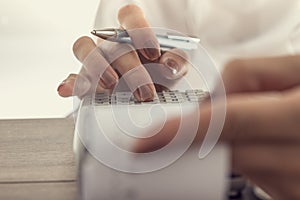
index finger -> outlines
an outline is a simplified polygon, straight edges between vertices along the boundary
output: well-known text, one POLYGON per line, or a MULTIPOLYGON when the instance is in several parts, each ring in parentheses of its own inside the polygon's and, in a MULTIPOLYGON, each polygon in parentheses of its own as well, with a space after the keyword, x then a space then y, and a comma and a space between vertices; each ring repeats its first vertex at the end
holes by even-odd
POLYGON ((159 58, 161 54, 160 51, 160 47, 157 39, 154 32, 151 29, 147 21, 141 8, 133 4, 129 4, 121 8, 118 13, 118 20, 122 28, 126 29, 129 35, 130 36, 135 47, 144 57, 151 61, 155 60, 159 58))
MULTIPOLYGON (((300 137, 298 133, 300 129, 299 123, 297 122, 296 115, 300 115, 300 105, 296 100, 299 96, 300 89, 283 93, 271 93, 273 92, 266 93, 244 94, 236 94, 229 96, 227 101, 226 116, 220 139, 222 141, 223 141, 235 144, 256 143, 269 143, 298 142, 300 141, 300 137)), ((200 126, 198 138, 200 141, 206 132, 206 128, 209 124, 211 114, 211 110, 210 106, 203 106, 201 112, 201 118, 199 125, 200 126)))
MULTIPOLYGON (((231 96, 228 100, 226 116, 220 138, 220 142, 243 145, 244 144, 262 144, 267 143, 271 144, 280 143, 300 143, 300 134, 299 136, 300 125, 298 121, 300 114, 300 104, 298 100, 300 96, 300 88, 298 88, 287 92, 284 96, 279 95, 279 96, 268 94, 236 94, 231 96)), ((179 128, 180 118, 175 118, 166 122, 164 126, 159 133, 152 137, 138 140, 134 147, 134 151, 143 153, 157 150, 168 144, 175 136, 179 128)), ((200 119, 197 134, 195 141, 198 145, 202 143, 207 133, 211 120, 211 116, 212 110, 210 102, 207 102, 202 104, 200 111, 200 119)))
POLYGON ((300 84, 300 54, 295 56, 285 56, 275 57, 257 58, 243 59, 235 60, 227 64, 223 72, 222 76, 225 87, 227 93, 251 92, 272 91, 280 91, 291 88, 295 86, 300 84))
MULTIPOLYGON (((225 121, 220 140, 231 143, 255 143, 300 142, 300 137, 298 133, 300 129, 299 121, 300 111, 300 105, 299 101, 300 93, 300 88, 292 89, 300 84, 300 80, 299 76, 300 68, 299 62, 300 56, 283 56, 283 57, 252 59, 234 61, 228 65, 223 74, 224 83, 227 93, 232 93, 228 97, 225 121)), ((205 106, 203 105, 200 111, 201 114, 197 139, 200 143, 204 138, 211 120, 211 107, 209 103, 205 106)), ((162 135, 159 142, 155 139, 142 143, 138 147, 139 151, 144 151, 155 145, 160 144, 164 145, 171 140, 174 135, 162 135)), ((178 123, 178 119, 166 123, 174 124, 178 123)), ((161 132, 168 132, 167 127, 161 132)))
POLYGON ((85 95, 95 90, 99 83, 102 87, 106 89, 110 89, 114 87, 114 86, 118 81, 118 76, 111 66, 106 60, 99 50, 94 42, 91 38, 85 36, 80 38, 74 43, 73 48, 73 52, 76 57, 83 65, 77 77, 76 82, 73 90, 74 94, 81 98, 85 95))

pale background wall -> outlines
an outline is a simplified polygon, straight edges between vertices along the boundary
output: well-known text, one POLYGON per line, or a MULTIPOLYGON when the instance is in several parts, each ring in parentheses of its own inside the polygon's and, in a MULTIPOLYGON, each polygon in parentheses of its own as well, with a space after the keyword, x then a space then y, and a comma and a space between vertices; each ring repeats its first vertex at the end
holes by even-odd
POLYGON ((95 14, 98 6, 99 0, 82 1, 76 0, 0 0, 0 90, 1 94, 0 105, 0 119, 11 118, 62 117, 72 110, 72 98, 66 99, 60 98, 57 94, 56 89, 58 85, 69 73, 79 71, 80 65, 74 57, 71 50, 73 42, 80 36, 89 34, 93 26, 95 14))

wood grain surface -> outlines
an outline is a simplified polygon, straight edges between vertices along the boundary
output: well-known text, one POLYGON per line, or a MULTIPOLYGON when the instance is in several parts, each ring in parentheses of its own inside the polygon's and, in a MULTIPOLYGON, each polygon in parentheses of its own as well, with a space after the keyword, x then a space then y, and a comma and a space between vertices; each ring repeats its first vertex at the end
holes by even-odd
POLYGON ((76 199, 77 194, 76 183, 76 170, 72 148, 74 127, 74 123, 72 119, 27 119, 25 120, 0 120, 0 200, 5 199, 23 199, 21 200, 30 199, 76 199))

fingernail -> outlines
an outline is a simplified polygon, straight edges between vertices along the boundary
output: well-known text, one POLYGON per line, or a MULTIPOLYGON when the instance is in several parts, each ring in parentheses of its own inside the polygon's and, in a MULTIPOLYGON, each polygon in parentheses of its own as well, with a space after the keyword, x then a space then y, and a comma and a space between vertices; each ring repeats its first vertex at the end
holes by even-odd
POLYGON ((165 63, 165 64, 168 68, 172 74, 172 75, 176 75, 178 73, 179 69, 179 67, 176 61, 172 59, 169 58, 165 63))
POLYGON ((182 76, 182 71, 185 67, 186 66, 182 66, 180 67, 176 61, 174 59, 168 58, 165 62, 164 64, 168 70, 166 71, 170 72, 165 74, 166 78, 171 79, 176 79, 182 76))
POLYGON ((150 40, 144 43, 144 50, 147 57, 147 59, 152 60, 158 59, 160 56, 161 55, 159 50, 156 44, 151 40, 150 40))
POLYGON ((139 93, 138 89, 136 90, 135 90, 133 94, 136 100, 141 101, 142 101, 141 98, 140 94, 139 93))
POLYGON ((118 81, 118 75, 114 72, 110 71, 112 70, 107 69, 104 73, 102 77, 100 79, 101 83, 102 83, 104 88, 109 89, 113 88, 116 84, 118 81))
POLYGON ((149 101, 153 100, 154 96, 154 90, 148 85, 144 85, 139 88, 138 89, 139 94, 141 102, 142 101, 149 101))
POLYGON ((57 89, 58 93, 61 89, 66 83, 65 81, 64 81, 62 82, 61 82, 57 89))

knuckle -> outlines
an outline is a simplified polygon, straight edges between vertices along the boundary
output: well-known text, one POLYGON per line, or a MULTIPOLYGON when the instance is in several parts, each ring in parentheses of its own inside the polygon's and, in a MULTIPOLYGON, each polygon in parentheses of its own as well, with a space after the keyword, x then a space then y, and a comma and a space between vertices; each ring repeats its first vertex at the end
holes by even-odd
POLYGON ((76 79, 77 78, 77 74, 72 73, 68 75, 67 79, 76 79))

